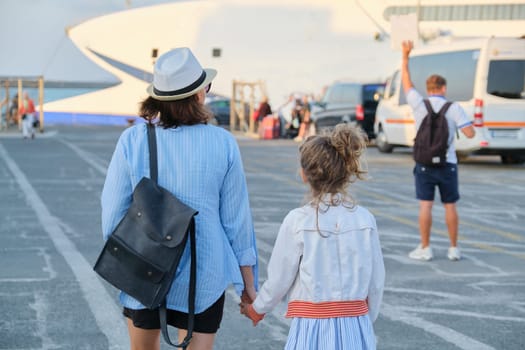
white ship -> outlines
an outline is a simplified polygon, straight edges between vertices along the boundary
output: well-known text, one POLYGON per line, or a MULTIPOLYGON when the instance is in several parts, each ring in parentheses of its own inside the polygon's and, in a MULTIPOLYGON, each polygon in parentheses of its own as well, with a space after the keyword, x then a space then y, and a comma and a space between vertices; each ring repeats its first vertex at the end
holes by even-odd
POLYGON ((204 66, 216 68, 219 73, 212 86, 215 93, 230 96, 233 80, 264 81, 272 105, 277 106, 283 102, 289 93, 296 91, 318 94, 323 87, 338 79, 350 79, 358 81, 383 81, 399 61, 399 52, 392 51, 388 39, 390 15, 418 12, 420 33, 428 39, 445 33, 454 36, 522 36, 525 32, 525 1, 461 1, 427 1, 423 0, 403 1, 289 0, 205 0, 201 1, 185 1, 129 10, 91 19, 70 29, 69 36, 85 55, 122 81, 119 85, 91 93, 44 104, 46 119, 72 118, 78 120, 95 117, 120 123, 125 119, 136 116, 138 104, 146 95, 145 90, 150 79, 155 54, 159 55, 174 47, 186 46, 191 48, 204 66))

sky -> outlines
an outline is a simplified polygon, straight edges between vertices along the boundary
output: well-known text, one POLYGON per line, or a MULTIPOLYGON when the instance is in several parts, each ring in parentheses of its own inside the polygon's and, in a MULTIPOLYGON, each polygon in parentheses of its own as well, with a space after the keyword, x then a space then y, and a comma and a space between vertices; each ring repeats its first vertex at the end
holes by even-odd
MULTIPOLYGON (((82 54, 67 36, 67 29, 75 26, 85 21, 102 15, 139 7, 168 3, 179 2, 176 0, 0 0, 0 44, 3 52, 10 52, 0 56, 0 76, 35 76, 44 75, 47 81, 118 82, 115 77, 101 69, 82 54)), ((348 18, 343 14, 360 12, 359 21, 353 27, 358 32, 365 31, 371 39, 376 30, 374 25, 367 17, 363 16, 355 1, 349 0, 325 0, 334 5, 333 25, 334 31, 343 30, 347 26, 348 18)), ((366 0, 366 6, 385 5, 383 0, 366 0)), ((287 0, 285 5, 301 4, 302 0, 287 0)), ((274 2, 282 5, 282 1, 268 0, 264 4, 274 2)), ((256 2, 258 0, 243 0, 239 3, 256 2)), ((271 22, 271 16, 266 21, 271 22)))
POLYGON ((92 18, 109 13, 126 10, 131 3, 131 8, 163 3, 174 2, 167 0, 0 0, 0 44, 2 55, 0 55, 0 76, 7 76, 14 75, 25 76, 44 75, 48 80, 94 82, 102 81, 107 82, 116 81, 113 76, 99 68, 82 54, 66 35, 66 28, 74 26, 92 18))

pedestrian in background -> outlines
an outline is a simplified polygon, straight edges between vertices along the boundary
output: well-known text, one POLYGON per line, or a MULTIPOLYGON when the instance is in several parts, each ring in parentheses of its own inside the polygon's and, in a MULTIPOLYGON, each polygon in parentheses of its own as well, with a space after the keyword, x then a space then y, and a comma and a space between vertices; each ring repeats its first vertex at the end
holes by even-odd
POLYGON ((272 110, 270 104, 269 105, 269 100, 267 96, 263 96, 259 105, 255 113, 256 119, 257 122, 261 122, 264 117, 270 114, 272 114, 272 110))
MULTIPOLYGON (((416 196, 420 203, 419 216, 420 244, 408 254, 410 258, 420 260, 432 260, 433 252, 430 246, 430 237, 432 222, 432 210, 435 194, 435 188, 438 187, 445 212, 445 219, 450 241, 447 256, 450 260, 458 260, 462 257, 457 245, 459 220, 457 212, 456 203, 459 199, 457 156, 455 152, 454 142, 457 128, 467 137, 472 139, 475 135, 475 129, 461 106, 454 102, 447 111, 445 115, 449 127, 448 146, 446 157, 446 165, 442 167, 431 167, 416 163, 414 170, 416 192, 416 196)), ((404 41, 402 45, 402 72, 401 79, 407 102, 413 110, 416 128, 416 132, 427 114, 427 110, 422 95, 415 89, 411 80, 409 68, 409 56, 414 44, 410 41, 404 41)), ((434 111, 439 111, 446 102, 446 80, 438 75, 431 75, 426 82, 426 87, 429 101, 434 111)))
POLYGON ((384 288, 385 270, 375 218, 368 210, 356 204, 347 191, 349 185, 359 179, 363 179, 366 172, 361 165, 360 158, 366 147, 365 136, 359 128, 345 124, 338 124, 331 135, 311 136, 299 148, 302 180, 309 185, 311 199, 307 204, 288 213, 280 228, 268 266, 268 277, 253 304, 241 303, 241 312, 251 319, 255 325, 288 294, 289 298, 286 316, 292 319, 285 350, 321 350, 376 349, 376 342, 372 323, 377 319, 384 288))
POLYGON ((305 94, 302 98, 302 108, 300 113, 301 115, 301 122, 298 134, 293 140, 297 142, 301 142, 308 137, 310 133, 311 121, 311 109, 309 97, 305 94))
MULTIPOLYGON (((158 160, 158 183, 187 205, 198 211, 196 218, 197 281, 194 331, 189 350, 212 350, 216 333, 222 320, 226 288, 232 284, 244 300, 253 300, 255 296, 255 281, 254 270, 257 258, 254 231, 251 215, 246 181, 239 149, 234 137, 224 129, 208 124, 213 116, 204 105, 205 97, 217 72, 213 69, 203 69, 189 48, 176 48, 160 56, 155 63, 153 82, 147 89, 149 96, 141 103, 139 115, 149 123, 155 123, 158 160)), ((120 137, 110 163, 101 197, 103 235, 106 240, 129 208, 133 190, 142 177, 149 177, 149 150, 146 124, 142 123, 126 129, 120 137)), ((149 310, 127 294, 121 292, 120 299, 127 322, 132 349, 160 350, 160 326, 158 310, 149 310)), ((190 268, 190 252, 187 246, 166 301, 168 312, 167 319, 169 324, 179 329, 179 342, 184 339, 188 325, 188 299, 190 268)))
POLYGON ((264 95, 263 97, 262 95, 261 101, 258 107, 254 113, 254 119, 256 128, 256 132, 258 130, 263 119, 268 115, 272 114, 272 110, 269 101, 268 97, 264 95))
POLYGON ((6 119, 8 128, 11 124, 17 123, 18 121, 18 109, 19 105, 18 94, 17 92, 13 97, 11 101, 9 107, 8 116, 6 119))
POLYGON ((19 115, 22 120, 22 130, 23 138, 26 139, 30 137, 34 139, 35 136, 33 124, 35 119, 35 108, 33 100, 29 96, 28 92, 24 92, 23 97, 22 104, 19 106, 18 111, 19 115))

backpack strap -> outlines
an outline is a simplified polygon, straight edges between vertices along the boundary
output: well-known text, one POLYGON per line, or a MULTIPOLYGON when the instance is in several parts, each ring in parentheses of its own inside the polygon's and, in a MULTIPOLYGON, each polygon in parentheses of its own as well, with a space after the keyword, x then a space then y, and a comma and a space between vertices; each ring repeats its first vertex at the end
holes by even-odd
POLYGON ((183 341, 179 344, 173 344, 169 336, 167 325, 167 320, 166 299, 159 308, 159 314, 161 326, 161 331, 165 341, 170 345, 176 347, 181 348, 185 350, 189 344, 192 338, 194 325, 195 307, 196 281, 196 250, 195 227, 194 217, 192 217, 189 227, 191 251, 190 282, 188 296, 188 317, 187 334, 183 341))
POLYGON ((445 116, 445 115, 449 108, 452 104, 452 102, 451 101, 447 101, 442 107, 439 111, 438 114, 441 116, 445 116))
POLYGON ((423 101, 427 110, 427 111, 429 114, 434 113, 434 111, 430 102, 429 99, 424 99, 423 101))
POLYGON ((158 176, 157 153, 157 149, 156 136, 155 125, 149 121, 147 125, 148 136, 148 140, 150 167, 150 179, 157 183, 158 181, 158 176))
MULTIPOLYGON (((188 228, 190 239, 191 252, 190 253, 191 258, 190 273, 190 280, 188 296, 188 318, 187 335, 181 344, 173 344, 169 336, 167 322, 167 314, 166 301, 165 299, 159 307, 159 315, 161 327, 161 331, 165 341, 170 345, 179 348, 186 349, 190 342, 193 334, 195 309, 196 277, 196 246, 195 223, 194 217, 192 217, 188 228)), ((150 152, 150 177, 153 181, 158 182, 157 150, 155 126, 151 122, 147 124, 148 138, 148 144, 150 152)))

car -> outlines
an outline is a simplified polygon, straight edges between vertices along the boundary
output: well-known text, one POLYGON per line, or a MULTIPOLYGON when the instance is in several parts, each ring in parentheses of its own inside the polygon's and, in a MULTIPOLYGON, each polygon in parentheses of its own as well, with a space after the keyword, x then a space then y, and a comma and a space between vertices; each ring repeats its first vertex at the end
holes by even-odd
POLYGON ((313 105, 311 113, 311 119, 315 127, 317 133, 321 132, 326 129, 331 129, 340 123, 354 123, 360 126, 365 132, 370 140, 375 138, 374 129, 375 114, 379 99, 384 90, 385 84, 381 82, 367 83, 348 82, 338 81, 329 86, 320 102, 313 105))
MULTIPOLYGON (((214 115, 216 124, 220 126, 230 126, 230 98, 222 96, 217 95, 213 96, 206 96, 205 104, 211 111, 214 115)), ((245 115, 248 119, 250 109, 248 104, 245 102, 245 115)), ((241 102, 237 102, 238 106, 241 102)))
POLYGON ((214 114, 215 120, 218 125, 222 125, 226 126, 230 124, 230 99, 225 97, 215 97, 209 98, 207 97, 205 103, 212 112, 214 114))

